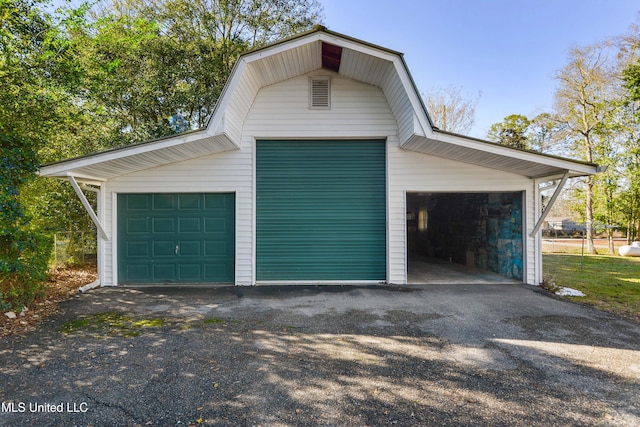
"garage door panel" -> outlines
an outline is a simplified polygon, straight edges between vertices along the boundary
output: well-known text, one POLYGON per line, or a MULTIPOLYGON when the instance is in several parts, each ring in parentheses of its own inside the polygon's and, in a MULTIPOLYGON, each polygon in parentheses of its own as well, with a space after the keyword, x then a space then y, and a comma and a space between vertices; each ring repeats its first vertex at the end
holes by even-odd
POLYGON ((186 194, 178 195, 179 205, 179 210, 201 210, 201 196, 199 195, 186 194))
POLYGON ((149 277, 150 273, 150 266, 147 264, 136 264, 134 263, 127 265, 126 270, 125 270, 128 277, 129 277, 133 280, 142 279, 149 277))
POLYGON ((126 222, 126 233, 149 233, 149 222, 148 218, 144 217, 128 218, 126 222))
POLYGON ((149 210, 149 198, 145 195, 130 195, 126 200, 126 204, 127 210, 131 211, 138 210, 149 210))
POLYGON ((202 242, 200 241, 189 241, 181 240, 179 243, 179 255, 182 257, 191 256, 200 257, 202 254, 201 248, 202 242))
POLYGON ((256 235, 257 280, 370 280, 383 281, 386 277, 386 154, 384 140, 369 141, 258 141, 256 159, 257 202, 256 235))
POLYGON ((157 194, 152 196, 153 206, 153 210, 158 211, 162 210, 166 210, 173 211, 175 208, 175 197, 172 195, 164 195, 160 194, 160 195, 157 194))
POLYGON ((205 246, 205 255, 209 258, 222 257, 226 257, 227 253, 227 246, 223 241, 215 240, 209 240, 204 242, 205 246))
POLYGON ((165 218, 159 217, 157 218, 152 218, 152 224, 153 233, 173 233, 176 231, 175 224, 175 218, 165 218))
POLYGON ((196 263, 181 263, 178 265, 179 271, 179 276, 182 280, 189 281, 198 281, 202 276, 201 265, 196 263))
POLYGON ((178 223, 178 231, 181 233, 201 233, 202 231, 200 218, 179 218, 178 223))
POLYGON ((153 273, 152 277, 155 281, 159 282, 168 281, 172 281, 176 279, 176 266, 173 264, 163 264, 159 265, 155 264, 157 265, 152 265, 153 273))
POLYGON ((208 193, 204 194, 118 194, 118 275, 120 284, 187 282, 199 283, 210 282, 233 282, 235 269, 235 195, 231 193, 225 194, 208 193))
POLYGON ((205 269, 205 277, 212 278, 229 275, 228 265, 221 263, 208 263, 204 265, 205 269))
POLYGON ((150 254, 149 242, 145 241, 129 241, 126 246, 127 250, 127 257, 148 257, 150 254))
POLYGON ((206 210, 219 209, 223 209, 227 208, 228 199, 218 197, 214 194, 205 194, 204 201, 204 209, 206 210))
POLYGON ((209 233, 227 233, 229 230, 229 225, 227 221, 223 218, 205 218, 204 228, 204 232, 209 233))

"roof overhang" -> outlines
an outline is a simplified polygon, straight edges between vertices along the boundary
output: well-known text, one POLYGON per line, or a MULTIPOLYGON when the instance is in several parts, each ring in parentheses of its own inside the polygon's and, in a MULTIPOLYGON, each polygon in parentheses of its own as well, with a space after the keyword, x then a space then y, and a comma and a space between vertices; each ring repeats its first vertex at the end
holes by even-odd
POLYGON ((46 165, 40 168, 39 175, 44 176, 62 178, 73 176, 79 181, 96 183, 103 182, 118 176, 166 164, 240 148, 224 134, 210 135, 204 130, 198 130, 174 136, 99 152, 85 156, 46 165))
POLYGON ((576 177, 597 174, 600 170, 598 165, 516 148, 438 130, 434 130, 432 137, 426 137, 415 135, 403 144, 401 148, 425 154, 485 167, 492 169, 516 174, 533 179, 556 179, 568 173, 568 177, 576 177))
POLYGON ((239 58, 216 104, 211 118, 206 128, 173 136, 101 152, 44 166, 40 170, 40 175, 55 177, 73 176, 80 181, 100 182, 122 175, 170 163, 230 150, 241 149, 242 127, 258 92, 261 88, 316 71, 323 70, 381 88, 398 123, 398 135, 402 149, 492 168, 533 178, 562 176, 568 171, 570 176, 590 175, 599 171, 596 165, 512 148, 489 142, 441 131, 434 127, 401 53, 330 31, 322 26, 310 31, 247 53, 239 58))

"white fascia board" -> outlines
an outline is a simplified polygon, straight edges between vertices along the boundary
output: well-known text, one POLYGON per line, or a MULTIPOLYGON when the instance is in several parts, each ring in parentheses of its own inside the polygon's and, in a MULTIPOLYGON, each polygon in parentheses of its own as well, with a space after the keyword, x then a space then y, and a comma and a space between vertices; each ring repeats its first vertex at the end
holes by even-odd
POLYGON ((404 61, 400 57, 396 57, 393 62, 396 72, 400 79, 406 94, 409 99, 415 114, 421 127, 422 132, 416 132, 416 135, 432 138, 434 133, 430 120, 427 115, 426 109, 415 86, 414 82, 404 61))
POLYGON ((430 121, 427 116, 424 105, 422 101, 406 64, 402 59, 400 54, 378 49, 372 46, 340 38, 324 33, 319 33, 320 40, 371 56, 385 60, 393 64, 396 73, 399 77, 406 94, 409 99, 419 123, 421 127, 422 132, 418 131, 416 134, 422 136, 431 136, 433 132, 430 121))
MULTIPOLYGON (((236 89, 247 66, 246 58, 241 58, 235 65, 232 71, 231 76, 225 85, 220 96, 216 102, 212 116, 207 125, 206 130, 207 135, 214 136, 216 131, 221 123, 223 123, 225 111, 231 97, 235 92, 236 89)), ((239 149, 241 144, 233 142, 239 149)))
POLYGON ((389 51, 382 49, 378 49, 371 45, 365 44, 335 36, 327 33, 317 33, 318 40, 344 48, 352 50, 375 57, 392 62, 398 59, 398 54, 389 52, 389 51))
POLYGON ((321 33, 313 33, 308 36, 288 42, 261 49, 253 53, 249 53, 239 58, 234 67, 228 80, 227 81, 215 106, 212 116, 207 125, 207 133, 212 136, 223 122, 226 109, 242 77, 246 70, 248 64, 282 52, 288 51, 307 44, 321 40, 321 33))
MULTIPOLYGON (((592 175, 598 172, 598 167, 567 159, 547 156, 537 153, 522 151, 492 143, 476 141, 460 136, 434 132, 433 139, 476 150, 487 152, 505 157, 517 159, 553 167, 563 171, 569 170, 571 175, 582 174, 592 175)), ((545 178, 543 177, 533 177, 536 178, 545 178)), ((558 176, 558 173, 553 174, 558 176)))
MULTIPOLYGON (((365 45, 346 40, 333 38, 335 43, 345 48, 388 61, 393 64, 394 69, 402 84, 406 95, 409 99, 415 114, 421 127, 422 132, 415 132, 420 136, 431 136, 433 132, 432 127, 425 108, 406 63, 402 58, 401 54, 397 53, 393 53, 365 45)), ((325 38, 330 38, 331 36, 324 34, 325 38)))
POLYGON ((287 51, 295 49, 302 46, 323 40, 323 33, 312 33, 312 34, 286 42, 263 48, 252 53, 251 52, 242 57, 243 61, 247 63, 255 62, 264 58, 278 54, 287 51))
MULTIPOLYGON (((54 177, 67 176, 67 173, 75 169, 87 167, 92 165, 148 152, 180 145, 194 141, 208 136, 205 131, 197 131, 186 135, 180 135, 156 141, 134 145, 83 157, 62 162, 42 167, 38 173, 42 176, 47 176, 54 177)), ((105 179, 94 177, 89 178, 100 181, 105 181, 105 179)), ((82 178, 82 174, 78 175, 73 175, 82 178)))

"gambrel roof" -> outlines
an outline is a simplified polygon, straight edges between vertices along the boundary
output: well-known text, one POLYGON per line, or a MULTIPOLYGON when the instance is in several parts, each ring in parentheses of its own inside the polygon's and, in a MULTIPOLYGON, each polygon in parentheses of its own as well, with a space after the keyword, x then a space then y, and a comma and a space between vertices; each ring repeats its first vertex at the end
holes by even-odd
POLYGON ((333 32, 323 27, 317 27, 310 31, 246 53, 239 58, 222 93, 206 128, 96 153, 43 166, 40 170, 40 175, 55 177, 71 176, 87 182, 101 182, 117 176, 161 165, 225 151, 241 149, 242 125, 258 92, 261 88, 321 69, 333 71, 345 77, 381 88, 397 121, 400 145, 403 149, 514 173, 531 178, 553 178, 564 175, 575 176, 594 174, 598 169, 597 165, 513 148, 490 142, 438 130, 433 125, 401 53, 333 32))

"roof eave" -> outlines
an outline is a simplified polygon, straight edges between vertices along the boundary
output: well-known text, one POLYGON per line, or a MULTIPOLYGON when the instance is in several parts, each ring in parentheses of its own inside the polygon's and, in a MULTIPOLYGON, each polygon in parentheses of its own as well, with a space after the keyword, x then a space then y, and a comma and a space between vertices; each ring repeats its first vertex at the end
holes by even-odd
MULTIPOLYGON (((170 150, 179 146, 196 142, 207 142, 207 139, 218 138, 223 141, 220 147, 211 146, 211 153, 227 150, 231 148, 240 148, 222 134, 211 136, 203 128, 179 134, 125 146, 109 149, 70 159, 42 165, 37 172, 41 176, 63 178, 71 175, 77 178, 95 181, 105 181, 111 178, 98 174, 85 172, 95 166, 139 155, 165 150, 170 150)), ((142 167, 123 171, 123 174, 142 169, 142 167)), ((195 157, 186 152, 184 156, 184 160, 195 157)))
MULTIPOLYGON (((578 164, 599 169, 599 166, 595 163, 572 159, 546 153, 504 145, 499 143, 478 138, 459 134, 434 128, 434 133, 438 134, 447 135, 456 138, 464 138, 464 139, 495 147, 516 153, 527 154, 537 156, 542 156, 551 159, 570 162, 574 164, 578 164)), ((601 171, 597 170, 596 173, 601 171)))
POLYGON ((587 176, 600 172, 599 166, 595 164, 531 151, 518 149, 487 141, 455 134, 448 132, 434 131, 433 136, 429 137, 415 135, 406 142, 401 148, 421 153, 463 162, 516 174, 532 179, 549 179, 569 173, 570 177, 587 176))

